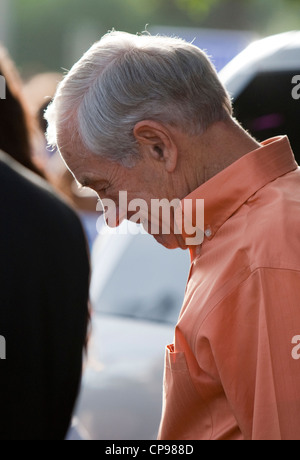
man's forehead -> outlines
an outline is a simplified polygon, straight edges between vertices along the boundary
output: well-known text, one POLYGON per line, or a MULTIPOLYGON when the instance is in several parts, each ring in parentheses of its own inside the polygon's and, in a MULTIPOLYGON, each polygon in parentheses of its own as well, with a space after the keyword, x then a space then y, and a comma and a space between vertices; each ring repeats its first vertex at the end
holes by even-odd
POLYGON ((71 161, 77 157, 81 158, 86 158, 91 155, 91 154, 82 142, 79 133, 74 130, 74 128, 71 129, 69 126, 65 126, 65 129, 59 133, 57 141, 58 148, 63 158, 67 161, 71 161))
POLYGON ((103 185, 107 184, 108 180, 106 172, 107 168, 101 166, 99 159, 91 157, 85 158, 81 158, 70 156, 69 161, 65 157, 65 163, 67 167, 71 172, 79 186, 91 188, 100 187, 103 185))
POLYGON ((88 152, 86 150, 80 149, 75 145, 71 146, 69 145, 67 146, 59 147, 59 151, 62 157, 67 164, 71 164, 79 162, 90 161, 88 160, 92 159, 92 155, 88 152))
MULTIPOLYGON (((89 176, 88 172, 89 166, 89 162, 87 158, 83 158, 78 156, 74 151, 72 152, 67 149, 60 149, 59 151, 62 159, 67 168, 73 175, 77 183, 83 187, 87 187, 91 184, 92 180, 89 176)), ((93 172, 95 169, 93 167, 93 172)))
POLYGON ((88 165, 84 163, 82 164, 78 164, 77 162, 77 165, 73 163, 73 168, 72 165, 68 165, 68 168, 71 172, 79 186, 84 187, 92 187, 102 181, 101 172, 97 169, 99 168, 88 167, 88 165))
POLYGON ((113 175, 118 167, 117 163, 90 152, 82 146, 82 142, 73 142, 71 143, 65 144, 59 148, 60 153, 66 166, 71 172, 79 186, 91 188, 106 186, 109 180, 109 177, 113 175))

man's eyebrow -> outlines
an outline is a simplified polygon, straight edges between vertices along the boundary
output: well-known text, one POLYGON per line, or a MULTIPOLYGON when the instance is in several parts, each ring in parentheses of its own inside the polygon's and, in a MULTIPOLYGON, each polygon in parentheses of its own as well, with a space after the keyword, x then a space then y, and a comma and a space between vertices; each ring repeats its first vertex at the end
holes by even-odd
POLYGON ((76 181, 79 186, 79 188, 86 188, 84 187, 92 188, 97 185, 98 187, 103 185, 103 187, 105 183, 106 185, 106 181, 96 180, 94 180, 88 177, 83 177, 79 180, 76 179, 76 181))

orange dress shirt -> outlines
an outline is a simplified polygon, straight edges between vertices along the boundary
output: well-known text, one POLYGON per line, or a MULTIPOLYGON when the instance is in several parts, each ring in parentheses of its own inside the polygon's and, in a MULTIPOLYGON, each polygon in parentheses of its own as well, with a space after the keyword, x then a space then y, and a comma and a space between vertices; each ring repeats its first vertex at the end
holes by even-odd
POLYGON ((192 249, 192 264, 183 307, 176 327, 174 344, 168 346, 166 352, 163 414, 158 439, 167 440, 300 440, 300 173, 287 137, 280 137, 264 142, 260 148, 248 154, 214 177, 187 197, 196 203, 196 199, 205 199, 205 238, 203 244, 192 249))

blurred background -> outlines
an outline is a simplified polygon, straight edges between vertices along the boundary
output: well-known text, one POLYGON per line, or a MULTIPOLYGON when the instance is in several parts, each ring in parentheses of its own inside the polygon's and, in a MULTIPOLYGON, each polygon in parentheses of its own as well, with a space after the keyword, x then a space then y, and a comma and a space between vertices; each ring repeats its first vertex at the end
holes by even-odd
MULTIPOLYGON (((300 16, 300 0, 150 0, 6 0, 0 0, 0 40, 7 46, 23 77, 27 78, 39 72, 49 71, 60 72, 62 68, 68 69, 91 44, 112 28, 124 30, 134 33, 143 31, 147 23, 149 30, 158 26, 168 26, 173 28, 203 28, 250 32, 260 36, 264 36, 299 28, 300 16)), ((178 29, 174 29, 174 34, 178 33, 178 29)))
POLYGON ((300 101, 292 98, 292 77, 300 74, 300 0, 0 0, 0 41, 8 51, 20 74, 23 83, 24 103, 35 121, 31 136, 32 155, 43 169, 43 174, 80 214, 91 249, 92 269, 91 296, 92 306, 92 332, 81 392, 69 439, 155 439, 159 425, 162 402, 162 384, 165 346, 172 341, 174 329, 181 307, 189 270, 189 256, 186 251, 169 251, 157 244, 151 236, 142 234, 138 229, 115 234, 107 230, 98 235, 97 229, 102 228, 96 208, 96 197, 85 191, 79 191, 57 152, 50 152, 46 147, 44 133, 46 128, 43 113, 63 75, 95 41, 112 28, 133 33, 144 31, 182 37, 207 51, 233 98, 235 115, 260 141, 279 134, 288 134, 299 163, 300 157, 300 139, 298 123, 300 116, 300 101))

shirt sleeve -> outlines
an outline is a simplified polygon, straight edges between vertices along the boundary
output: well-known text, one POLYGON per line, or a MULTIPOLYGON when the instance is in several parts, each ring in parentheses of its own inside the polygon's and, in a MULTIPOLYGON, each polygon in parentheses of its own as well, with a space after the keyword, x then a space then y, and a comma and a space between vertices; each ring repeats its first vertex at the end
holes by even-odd
POLYGON ((219 382, 222 387, 234 416, 245 439, 260 440, 275 440, 300 439, 300 271, 262 268, 256 270, 213 309, 204 322, 197 338, 196 353, 198 364, 215 380, 219 382))

